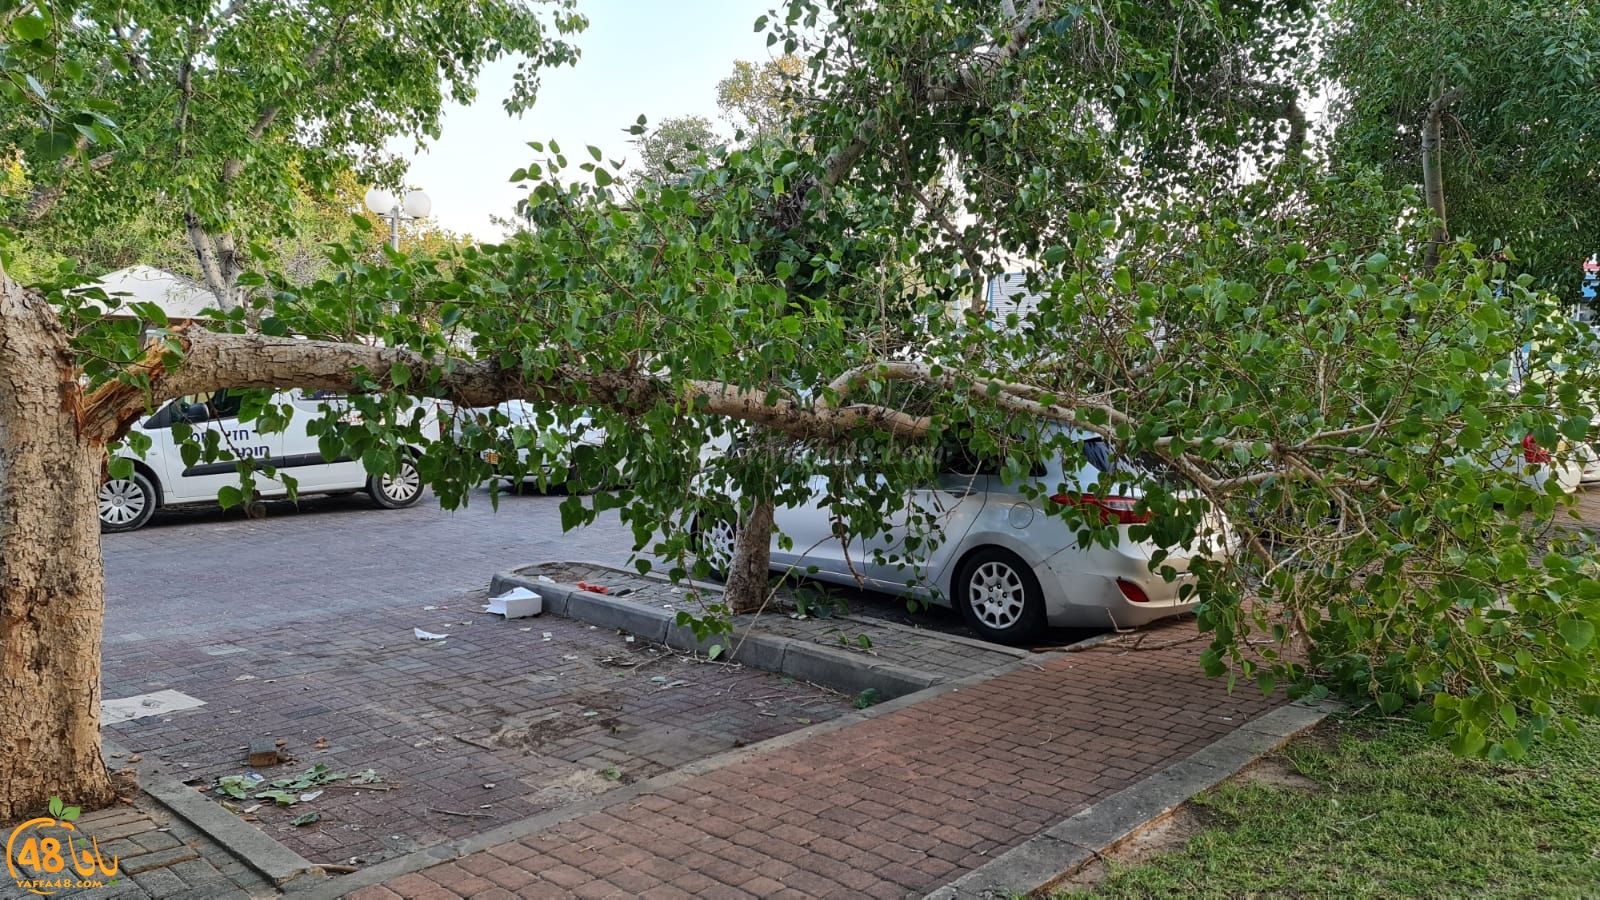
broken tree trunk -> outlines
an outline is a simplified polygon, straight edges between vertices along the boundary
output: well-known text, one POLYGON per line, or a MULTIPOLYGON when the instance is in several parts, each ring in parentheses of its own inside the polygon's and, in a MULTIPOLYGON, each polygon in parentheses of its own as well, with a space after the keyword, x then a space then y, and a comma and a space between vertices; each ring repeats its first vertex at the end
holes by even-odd
POLYGON ((104 447, 82 438, 78 425, 81 394, 66 336, 45 297, 13 283, 0 272, 0 822, 43 812, 54 795, 68 804, 93 808, 115 798, 99 747, 100 666, 104 597, 97 501, 104 447))

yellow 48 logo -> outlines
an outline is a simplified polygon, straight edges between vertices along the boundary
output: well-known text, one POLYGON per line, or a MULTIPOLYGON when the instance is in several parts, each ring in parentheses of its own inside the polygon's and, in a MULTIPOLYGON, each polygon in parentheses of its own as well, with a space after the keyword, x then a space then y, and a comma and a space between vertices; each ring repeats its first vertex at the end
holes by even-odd
POLYGON ((102 859, 96 840, 80 833, 72 823, 80 815, 79 807, 66 807, 58 797, 51 797, 49 808, 50 816, 37 818, 24 822, 12 831, 6 846, 8 871, 18 887, 38 895, 48 895, 61 890, 105 886, 105 879, 117 875, 118 859, 113 856, 108 864, 102 859))

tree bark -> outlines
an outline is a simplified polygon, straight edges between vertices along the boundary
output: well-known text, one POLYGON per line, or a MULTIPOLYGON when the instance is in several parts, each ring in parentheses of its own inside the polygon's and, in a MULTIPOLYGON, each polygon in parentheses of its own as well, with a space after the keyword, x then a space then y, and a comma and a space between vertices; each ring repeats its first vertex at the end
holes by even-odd
POLYGON ((1441 120, 1446 109, 1460 98, 1464 92, 1461 88, 1445 90, 1441 79, 1425 112, 1421 140, 1421 165, 1425 199, 1435 218, 1433 234, 1425 254, 1424 266, 1429 272, 1438 265, 1441 245, 1449 240, 1440 150, 1441 120))
POLYGON ((726 601, 734 615, 759 612, 767 600, 770 565, 770 544, 774 521, 774 504, 769 501, 762 501, 755 504, 746 520, 738 530, 733 560, 729 564, 724 593, 726 601))
POLYGON ((104 603, 104 586, 96 504, 104 447, 81 437, 77 420, 81 397, 66 337, 43 295, 26 291, 0 273, 0 822, 44 811, 51 795, 90 809, 115 799, 99 748, 100 664, 104 603))
POLYGON ((219 309, 225 312, 233 310, 239 305, 238 280, 243 270, 230 235, 223 234, 220 239, 213 236, 193 210, 186 210, 184 217, 186 229, 206 286, 217 300, 219 309))

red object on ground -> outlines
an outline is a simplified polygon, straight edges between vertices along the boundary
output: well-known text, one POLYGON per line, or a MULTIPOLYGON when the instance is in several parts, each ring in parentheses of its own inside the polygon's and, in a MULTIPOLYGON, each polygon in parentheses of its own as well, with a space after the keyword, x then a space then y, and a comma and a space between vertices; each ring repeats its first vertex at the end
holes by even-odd
POLYGON ((577 587, 581 590, 603 595, 609 593, 609 588, 600 585, 590 584, 581 581, 577 583, 577 587))

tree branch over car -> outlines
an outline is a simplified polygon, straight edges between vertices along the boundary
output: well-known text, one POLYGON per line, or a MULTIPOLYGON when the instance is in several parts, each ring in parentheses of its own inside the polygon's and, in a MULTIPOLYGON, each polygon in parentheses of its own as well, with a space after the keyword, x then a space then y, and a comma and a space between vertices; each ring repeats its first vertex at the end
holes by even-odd
MULTIPOLYGON (((1284 54, 1303 31, 1278 27, 1305 9, 1188 7, 1181 28, 1161 9, 911 3, 879 7, 795 0, 773 27, 774 42, 807 59, 807 105, 792 134, 697 157, 681 176, 623 188, 600 151, 539 145, 518 177, 531 187, 520 211, 531 227, 499 243, 369 260, 358 246, 331 246, 332 275, 303 286, 263 273, 264 290, 207 330, 119 323, 68 286, 0 285, 0 801, 0 815, 21 814, 55 791, 90 805, 110 799, 95 728, 103 588, 94 502, 111 444, 162 398, 226 388, 321 388, 348 392, 353 416, 320 424, 323 457, 363 458, 375 476, 405 452, 442 501, 455 504, 496 474, 484 455, 502 440, 493 427, 464 427, 453 440, 421 440, 412 396, 476 406, 526 398, 558 425, 587 415, 609 438, 576 456, 562 523, 571 528, 613 508, 633 530, 642 568, 664 559, 673 578, 704 574, 707 526, 732 522, 741 530, 726 597, 733 609, 765 601, 775 512, 803 502, 824 505, 839 541, 874 538, 895 522, 921 542, 941 542, 937 513, 914 503, 953 452, 1017 488, 1019 514, 1061 517, 1086 549, 1130 538, 1153 547, 1145 575, 1166 580, 1173 554, 1237 533, 1252 554, 1200 553, 1183 576, 1210 644, 1205 671, 1305 694, 1366 695, 1387 711, 1417 702, 1462 753, 1514 756, 1560 722, 1569 698, 1594 707, 1599 599, 1591 545, 1551 526, 1568 503, 1524 439, 1554 461, 1587 436, 1595 365, 1579 334, 1506 258, 1483 259, 1470 244, 1447 244, 1428 270, 1413 195, 1287 152, 1299 138, 1260 134, 1258 110, 1197 90, 1189 76, 1242 49, 1284 54), (1029 301, 1012 312, 968 309, 973 269, 1019 272, 1029 301), (945 223, 931 221, 921 187, 935 183, 953 200, 945 223), (1071 468, 1105 475, 1082 485, 1040 480, 1071 468), (1137 496, 1105 496, 1123 475, 1140 481, 1137 496), (1511 380, 1505 361, 1526 348, 1527 376, 1511 380), (1236 178, 1241 153, 1255 161, 1258 178, 1236 178)), ((253 140, 241 115, 222 154, 204 158, 208 192, 219 160, 250 159, 235 185, 306 149, 281 121, 253 140)), ((171 160, 173 133, 120 126, 129 151, 171 160)), ((389 39, 395 23, 366 10, 351 41, 389 39)), ((408 96, 426 107, 446 90, 435 72, 408 96)), ((557 65, 573 52, 551 41, 532 56, 557 65)), ((371 93, 382 78, 350 73, 350 89, 371 93)), ((198 224, 232 223, 224 198, 198 224)), ((530 467, 553 461, 549 447, 529 445, 530 467)), ((701 624, 726 628, 726 610, 708 609, 701 624)))

